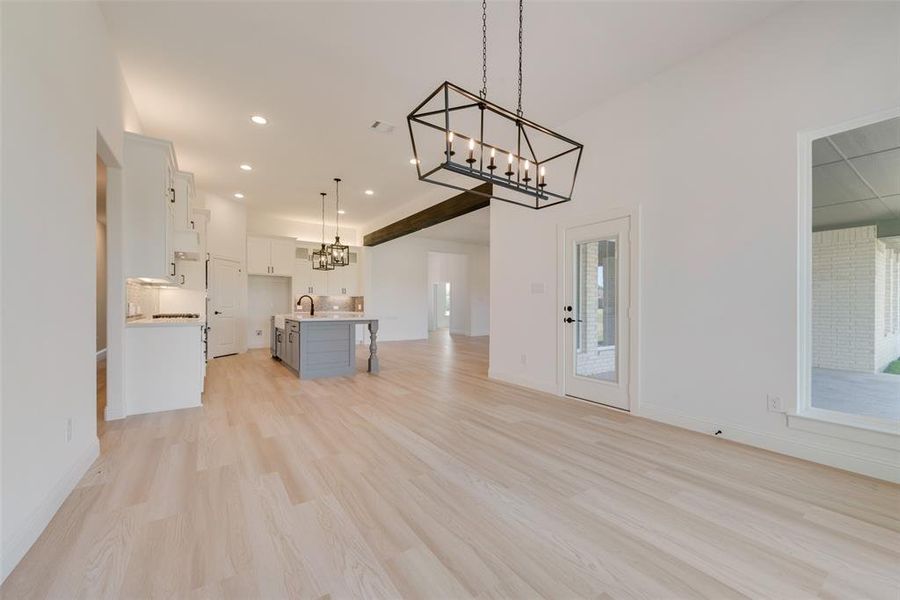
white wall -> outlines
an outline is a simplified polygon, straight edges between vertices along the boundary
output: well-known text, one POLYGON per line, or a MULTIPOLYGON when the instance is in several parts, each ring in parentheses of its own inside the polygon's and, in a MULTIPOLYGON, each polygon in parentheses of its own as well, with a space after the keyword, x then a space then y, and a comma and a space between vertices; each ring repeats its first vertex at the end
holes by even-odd
POLYGON ((797 380, 797 134, 899 105, 900 4, 853 3, 841 4, 815 3, 791 8, 717 47, 691 59, 557 129, 586 145, 573 203, 536 212, 494 202, 491 211, 491 374, 540 389, 559 390, 557 343, 560 315, 557 299, 557 225, 566 222, 583 223, 615 206, 639 211, 640 243, 638 329, 639 397, 634 412, 708 433, 722 428, 724 437, 879 476, 897 477, 898 452, 788 428, 784 415, 766 411, 765 394, 774 393, 795 404, 797 380), (532 293, 530 283, 544 283, 546 293, 532 293))
POLYGON ((468 314, 464 316, 464 334, 485 335, 489 312, 486 300, 489 296, 489 247, 409 236, 367 248, 363 254, 365 311, 380 318, 378 339, 383 341, 396 340, 425 339, 428 335, 428 318, 430 299, 428 260, 430 251, 466 255, 468 276, 467 283, 470 298, 468 314), (473 322, 478 328, 471 329, 473 322))
MULTIPOLYGON (((121 161, 123 129, 141 129, 109 41, 103 17, 95 3, 2 3, 2 197, 2 312, 11 316, 2 322, 2 443, 2 514, 0 518, 2 577, 6 576, 50 520, 56 509, 97 455, 95 331, 95 258, 96 160, 99 134, 106 143, 106 160, 121 161), (72 420, 72 441, 66 442, 67 418, 72 420), (52 339, 52 353, 48 354, 48 339, 52 339)), ((110 269, 109 285, 116 288, 116 302, 110 301, 109 320, 124 323, 124 285, 117 278, 114 260, 118 242, 113 225, 117 216, 112 195, 108 199, 110 269)), ((117 336, 109 336, 110 351, 122 348, 117 336)), ((120 180, 112 168, 108 175, 113 186, 120 180)), ((117 383, 110 380, 110 394, 115 396, 117 383)))
MULTIPOLYGON (((261 235, 290 237, 308 242, 321 243, 322 237, 322 229, 321 222, 316 223, 295 220, 257 211, 250 210, 247 214, 247 227, 248 233, 261 235)), ((357 229, 348 227, 342 224, 339 229, 341 239, 344 244, 354 246, 359 245, 360 241, 357 229)), ((334 214, 333 212, 327 216, 325 229, 326 243, 332 241, 335 235, 334 214)))
POLYGON ((271 319, 272 315, 291 312, 291 278, 250 275, 248 279, 248 307, 247 330, 246 334, 249 348, 270 348, 271 319))

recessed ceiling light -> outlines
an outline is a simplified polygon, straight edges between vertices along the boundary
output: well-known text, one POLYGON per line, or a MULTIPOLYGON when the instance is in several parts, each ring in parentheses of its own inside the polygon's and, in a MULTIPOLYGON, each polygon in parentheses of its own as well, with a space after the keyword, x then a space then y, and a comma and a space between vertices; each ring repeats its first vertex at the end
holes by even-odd
POLYGON ((418 163, 417 159, 413 158, 412 157, 409 161, 410 164, 415 165, 418 163))
POLYGON ((370 189, 368 189, 364 191, 365 194, 370 196, 373 195, 374 195, 374 191, 370 189))
POLYGON ((242 199, 244 198, 244 194, 239 192, 238 193, 234 193, 234 197, 238 199, 242 199))
POLYGON ((347 213, 346 212, 346 211, 342 209, 341 209, 337 211, 339 215, 340 214, 342 215, 347 213))
POLYGON ((248 164, 241 164, 239 168, 245 171, 250 171, 252 170, 252 166, 248 164))
POLYGON ((255 115, 251 116, 251 121, 256 124, 261 125, 265 125, 269 122, 268 121, 264 116, 258 115, 255 115))

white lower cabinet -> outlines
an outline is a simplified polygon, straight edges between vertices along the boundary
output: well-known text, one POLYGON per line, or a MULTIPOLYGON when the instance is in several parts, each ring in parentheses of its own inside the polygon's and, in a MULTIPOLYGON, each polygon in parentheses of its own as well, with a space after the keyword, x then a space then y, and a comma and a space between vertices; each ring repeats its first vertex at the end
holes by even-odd
POLYGON ((203 333, 201 325, 175 325, 163 323, 159 325, 137 325, 125 326, 125 396, 126 414, 130 415, 172 410, 200 406, 204 382, 204 370, 203 333))

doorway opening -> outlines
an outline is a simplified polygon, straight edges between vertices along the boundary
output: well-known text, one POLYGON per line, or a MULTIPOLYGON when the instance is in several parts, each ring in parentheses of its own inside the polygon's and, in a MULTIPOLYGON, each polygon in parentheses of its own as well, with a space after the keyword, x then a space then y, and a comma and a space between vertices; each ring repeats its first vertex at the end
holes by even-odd
POLYGON ((97 381, 96 400, 96 414, 98 434, 102 433, 102 429, 105 418, 107 387, 106 377, 107 369, 107 305, 108 273, 107 262, 108 256, 107 245, 107 168, 101 157, 97 154, 96 161, 96 301, 96 374, 97 381))
POLYGON ((433 282, 431 291, 432 303, 429 317, 429 331, 448 330, 450 326, 451 304, 451 282, 433 282))
POLYGON ((471 335, 470 328, 472 301, 470 293, 469 268, 470 257, 466 254, 450 252, 433 252, 428 252, 428 320, 430 332, 442 332, 452 335, 471 335))

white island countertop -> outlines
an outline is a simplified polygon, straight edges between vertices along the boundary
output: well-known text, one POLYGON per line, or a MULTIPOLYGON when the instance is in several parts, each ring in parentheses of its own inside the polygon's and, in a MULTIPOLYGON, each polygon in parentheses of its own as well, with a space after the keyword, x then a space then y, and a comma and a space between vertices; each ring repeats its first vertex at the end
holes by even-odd
POLYGON ((313 316, 306 312, 294 312, 274 315, 275 323, 276 328, 284 329, 284 320, 290 320, 302 322, 361 322, 378 321, 377 317, 373 315, 360 312, 318 312, 313 316))

